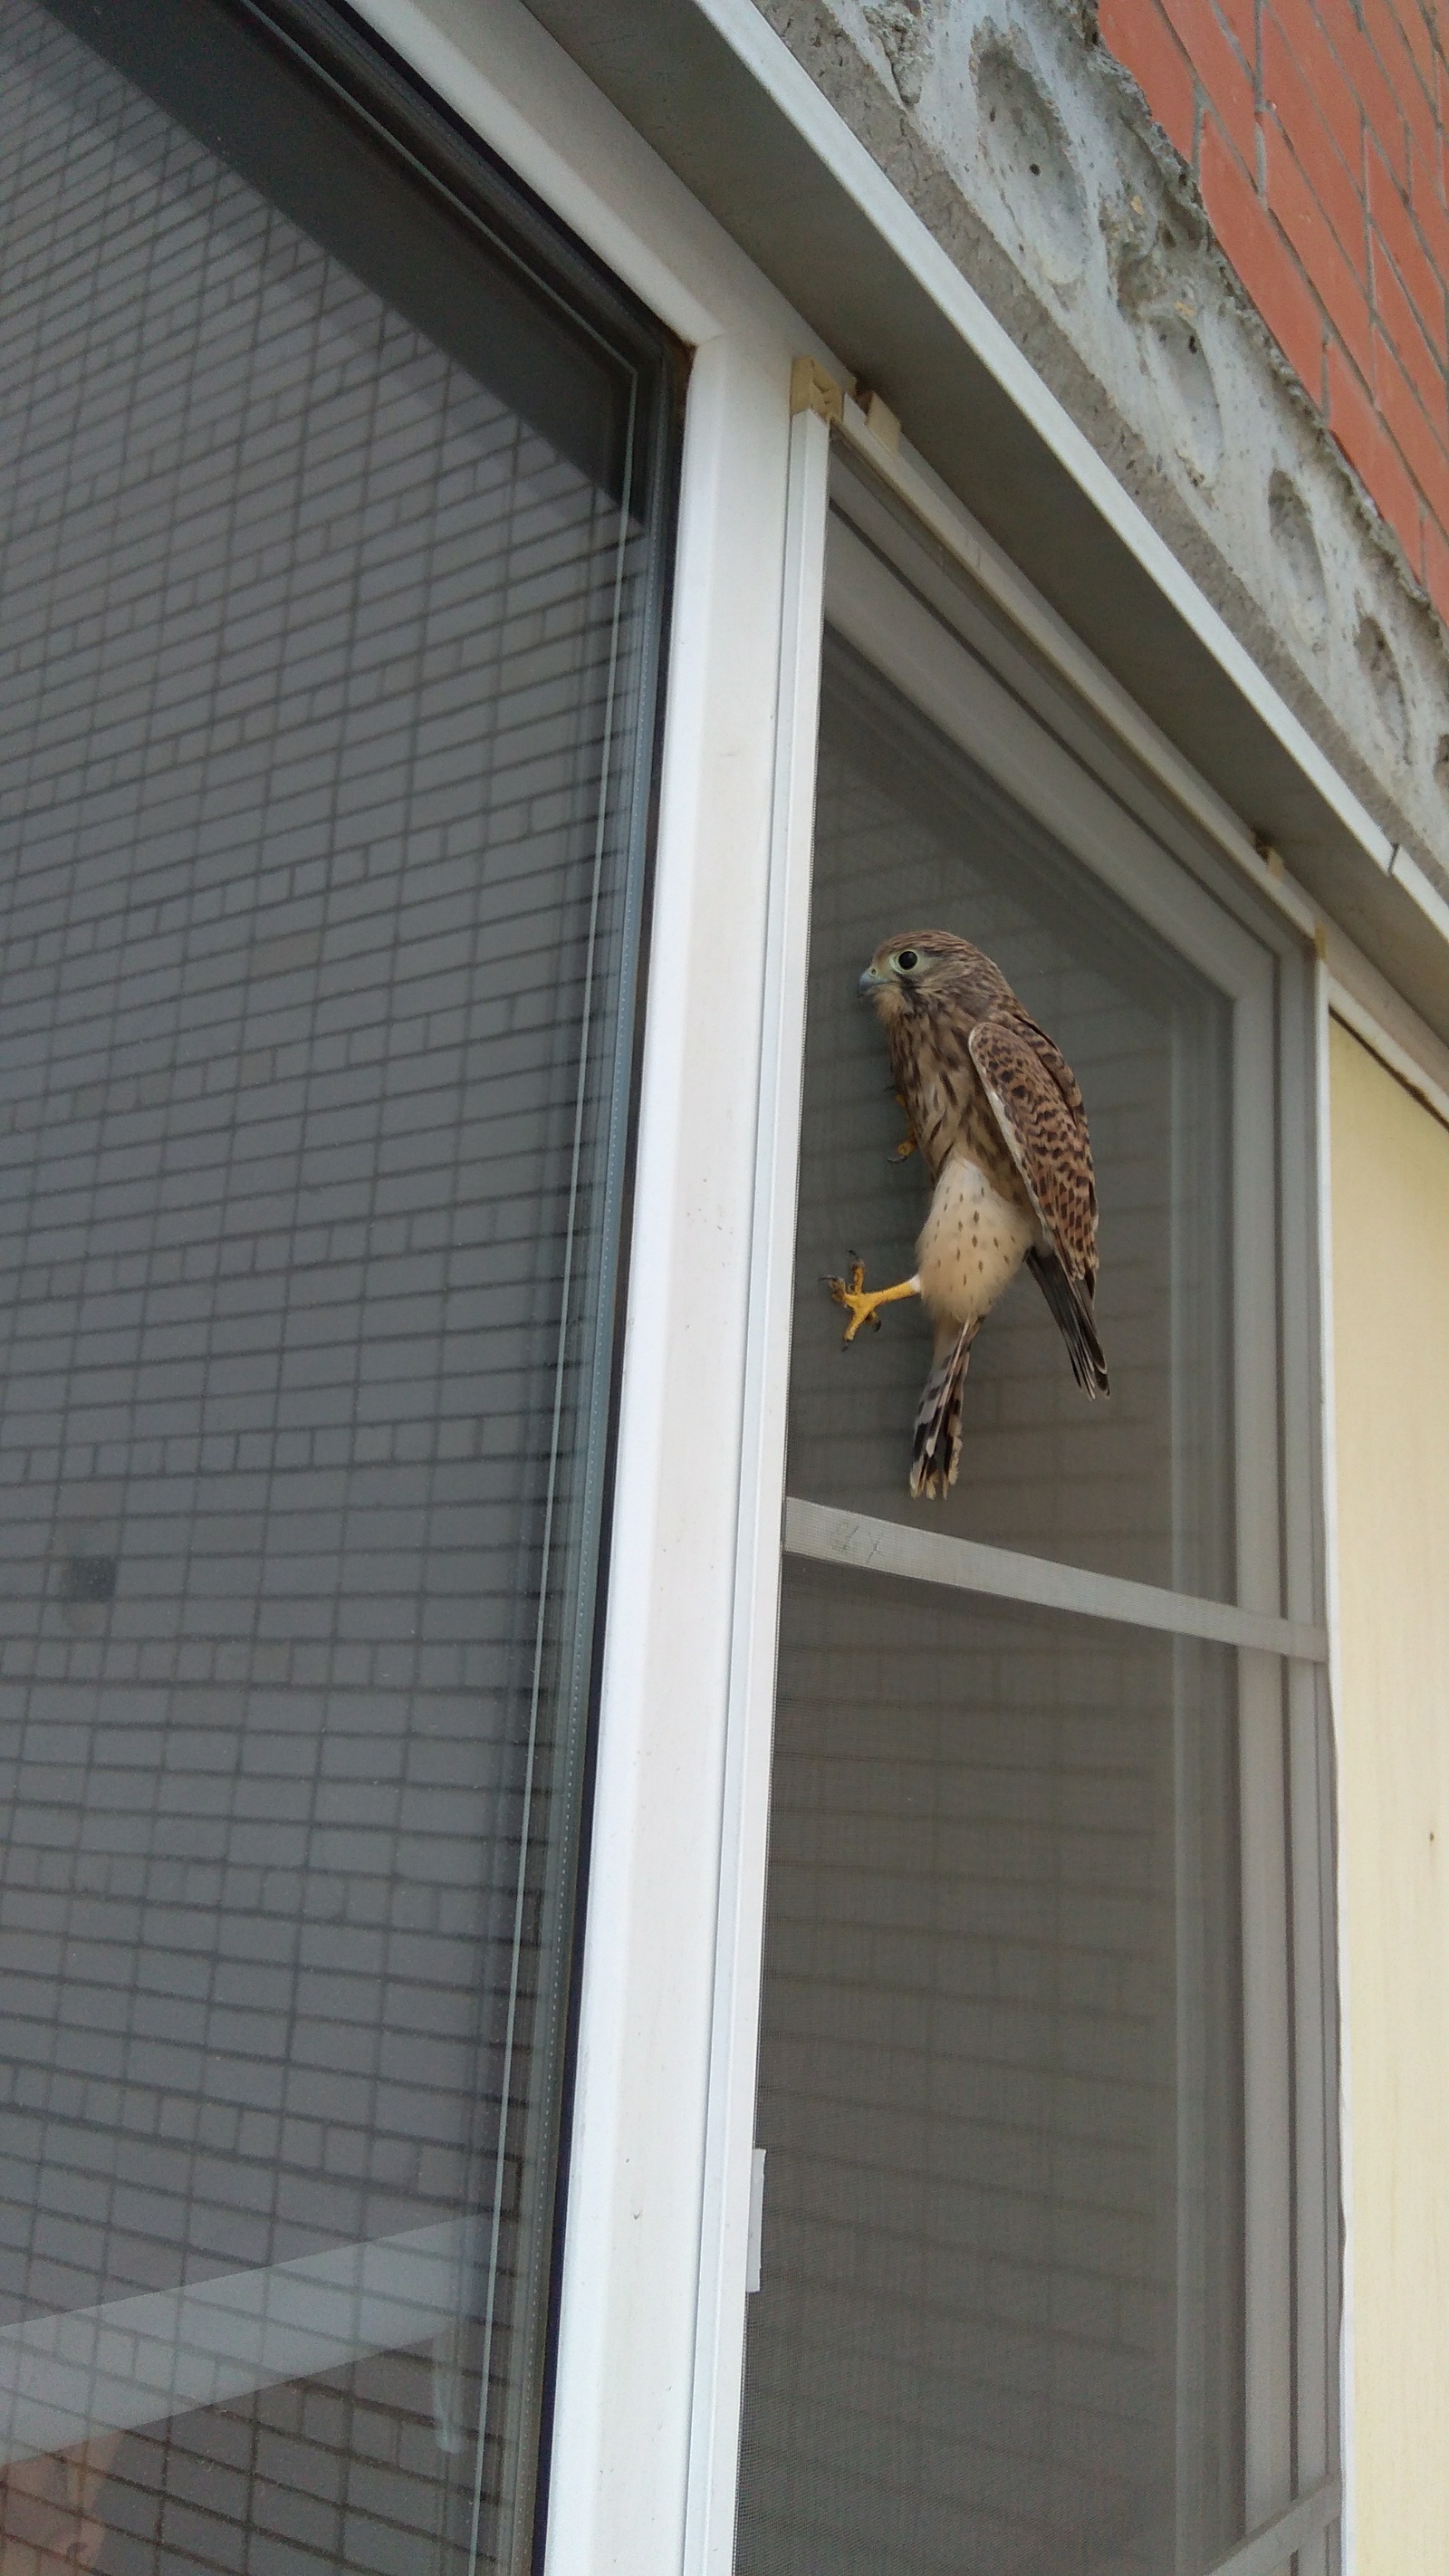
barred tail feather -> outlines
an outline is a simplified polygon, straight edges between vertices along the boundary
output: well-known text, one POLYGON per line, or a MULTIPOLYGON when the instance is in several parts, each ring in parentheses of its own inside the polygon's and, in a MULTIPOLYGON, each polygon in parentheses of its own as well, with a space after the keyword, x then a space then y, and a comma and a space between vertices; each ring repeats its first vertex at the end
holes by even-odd
POLYGON ((942 1498, 956 1480, 961 1456, 961 1421, 963 1390, 971 1346, 979 1327, 979 1319, 964 1326, 955 1340, 938 1354, 924 1388, 915 1423, 909 1489, 913 1497, 942 1498))
POLYGON ((1089 1397, 1110 1393, 1107 1367, 1096 1327, 1090 1293, 1083 1284, 1072 1280, 1056 1254, 1033 1248, 1026 1257, 1066 1343, 1076 1382, 1089 1397))

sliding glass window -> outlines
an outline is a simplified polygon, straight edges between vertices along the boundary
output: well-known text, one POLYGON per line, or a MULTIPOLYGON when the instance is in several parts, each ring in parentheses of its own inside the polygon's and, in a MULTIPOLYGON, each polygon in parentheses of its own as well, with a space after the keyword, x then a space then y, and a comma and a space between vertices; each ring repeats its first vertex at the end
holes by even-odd
POLYGON ((921 2576, 970 2569, 1186 2576, 1323 2566, 1338 2495, 1331 2473, 1332 2225, 1321 1594, 1290 1576, 1288 1457, 1309 1434, 1289 1426, 1279 1314, 1312 1315, 1311 1284, 1283 1247, 1311 1151, 1303 962, 1247 897, 1219 900, 1204 852, 1187 867, 1143 823, 1151 800, 1041 673, 867 481, 838 468, 828 561, 757 2137, 765 2158, 758 2291, 749 2301, 738 2576, 921 2576), (887 935, 933 927, 983 947, 1072 1064, 1087 1101, 1101 1209, 1100 1323, 1112 1394, 1084 1399, 1045 1301, 1024 1271, 982 1328, 965 1381, 960 1479, 944 1501, 909 1496, 912 1425, 931 1346, 915 1302, 892 1306, 847 1349, 823 1281, 859 1255, 870 1287, 908 1277, 929 1192, 902 1140, 881 1033, 856 981, 887 935), (1277 2520, 1282 2546, 1242 2543, 1277 2520))
POLYGON ((673 354, 504 179, 326 10, 9 0, 0 37, 0 408, 6 454, 0 1030, 4 1839, 0 2243, 0 2563, 106 2572, 522 2569, 531 2564, 604 1517, 677 378, 673 354))

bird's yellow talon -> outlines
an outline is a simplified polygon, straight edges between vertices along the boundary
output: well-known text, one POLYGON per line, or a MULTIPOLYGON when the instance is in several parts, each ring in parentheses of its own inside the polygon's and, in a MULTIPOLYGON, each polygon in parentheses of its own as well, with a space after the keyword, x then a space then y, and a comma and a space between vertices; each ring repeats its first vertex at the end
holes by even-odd
POLYGON ((879 1306, 919 1292, 919 1282, 916 1278, 881 1290, 867 1292, 864 1288, 864 1265, 853 1257, 847 1279, 830 1278, 827 1283, 834 1301, 847 1309, 849 1319, 844 1336, 844 1346, 849 1346, 864 1323, 868 1321, 878 1330, 880 1326, 879 1306))
POLYGON ((873 1313, 873 1300, 863 1292, 864 1266, 858 1259, 852 1259, 847 1278, 831 1277, 827 1282, 833 1300, 847 1309, 850 1318, 844 1336, 844 1345, 849 1346, 865 1319, 873 1313))

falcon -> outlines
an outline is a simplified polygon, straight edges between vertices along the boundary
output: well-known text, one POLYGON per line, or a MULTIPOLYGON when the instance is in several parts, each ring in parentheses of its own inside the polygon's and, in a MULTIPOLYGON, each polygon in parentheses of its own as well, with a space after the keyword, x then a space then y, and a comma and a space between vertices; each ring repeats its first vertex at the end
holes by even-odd
POLYGON ((853 1259, 848 1279, 830 1279, 832 1297, 849 1311, 845 1345, 890 1302, 919 1295, 935 1328, 934 1357, 915 1421, 909 1491, 915 1497, 942 1498, 956 1480, 960 1463, 962 1394, 971 1348, 983 1321, 1026 1261, 1064 1337, 1076 1382, 1090 1398, 1111 1391, 1092 1306, 1097 1273, 1097 1200, 1087 1120, 1077 1080, 1054 1042, 1026 1013, 997 965, 970 942, 941 930, 901 933, 883 943, 859 979, 859 994, 872 1002, 886 1034, 895 1086, 910 1126, 899 1156, 919 1149, 934 1186, 913 1276, 886 1288, 866 1291, 863 1266, 853 1259))

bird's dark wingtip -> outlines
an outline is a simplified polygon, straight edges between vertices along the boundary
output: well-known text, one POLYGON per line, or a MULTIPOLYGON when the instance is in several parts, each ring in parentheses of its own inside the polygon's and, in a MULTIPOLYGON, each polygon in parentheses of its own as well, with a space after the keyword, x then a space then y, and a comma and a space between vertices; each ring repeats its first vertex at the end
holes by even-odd
POLYGON ((1065 1342, 1076 1383, 1093 1401, 1098 1394, 1110 1395, 1110 1383, 1105 1358, 1096 1328, 1090 1293, 1084 1283, 1073 1281, 1055 1253, 1034 1249, 1027 1258, 1065 1342))

